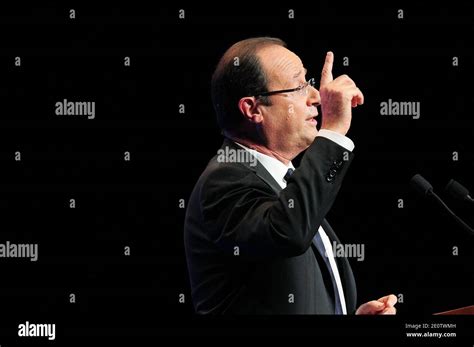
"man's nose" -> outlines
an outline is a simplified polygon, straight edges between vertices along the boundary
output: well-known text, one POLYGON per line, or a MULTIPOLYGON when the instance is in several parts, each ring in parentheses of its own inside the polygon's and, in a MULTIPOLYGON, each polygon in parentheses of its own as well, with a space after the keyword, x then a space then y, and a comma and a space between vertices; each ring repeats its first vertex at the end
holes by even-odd
POLYGON ((308 95, 307 104, 309 106, 315 105, 316 106, 320 105, 321 101, 320 95, 319 91, 315 88, 311 86, 310 86, 308 91, 308 95))

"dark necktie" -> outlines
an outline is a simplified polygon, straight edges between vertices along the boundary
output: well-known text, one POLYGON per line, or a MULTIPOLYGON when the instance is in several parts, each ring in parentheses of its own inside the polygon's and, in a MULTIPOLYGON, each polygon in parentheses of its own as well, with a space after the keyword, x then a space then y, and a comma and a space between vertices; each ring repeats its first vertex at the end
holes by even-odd
MULTIPOLYGON (((326 250, 320 235, 319 230, 318 231, 313 239, 313 243, 320 254, 324 260, 327 267, 329 271, 332 282, 334 292, 335 302, 335 314, 343 314, 342 307, 336 283, 334 274, 328 258, 326 255, 326 250)), ((290 167, 284 177, 284 179, 286 182, 295 170, 290 167)))
POLYGON ((290 176, 293 174, 294 170, 295 169, 289 168, 287 171, 287 172, 284 177, 284 180, 287 182, 290 176))

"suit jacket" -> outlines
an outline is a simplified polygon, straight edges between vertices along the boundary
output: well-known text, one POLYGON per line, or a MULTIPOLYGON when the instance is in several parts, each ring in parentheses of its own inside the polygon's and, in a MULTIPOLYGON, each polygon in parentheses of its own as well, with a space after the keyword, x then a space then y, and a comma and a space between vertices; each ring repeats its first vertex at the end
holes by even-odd
MULTIPOLYGON (((198 314, 334 314, 334 289, 327 267, 312 241, 321 224, 332 242, 340 242, 325 218, 335 199, 352 158, 353 154, 329 139, 317 136, 302 158, 300 165, 288 181, 286 189, 282 189, 262 164, 243 159, 243 149, 230 140, 226 139, 217 155, 211 159, 195 186, 187 207, 184 230, 184 240, 194 308, 198 314), (240 157, 232 157, 232 153, 240 153, 240 157), (349 160, 343 160, 347 151, 349 160)), ((345 296, 347 312, 354 313, 356 304, 356 286, 351 268, 346 258, 337 257, 336 261, 340 274, 345 296)))

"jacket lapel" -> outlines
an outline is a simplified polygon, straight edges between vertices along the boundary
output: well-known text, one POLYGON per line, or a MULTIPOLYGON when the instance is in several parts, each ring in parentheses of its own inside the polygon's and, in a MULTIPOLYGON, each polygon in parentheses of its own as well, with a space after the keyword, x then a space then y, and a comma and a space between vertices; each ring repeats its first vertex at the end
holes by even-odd
MULTIPOLYGON (((247 167, 251 170, 276 192, 278 195, 282 189, 280 185, 277 183, 273 177, 257 159, 256 161, 256 166, 251 164, 255 164, 247 161, 240 161, 240 163, 247 167)), ((226 138, 221 148, 221 149, 225 150, 225 147, 235 150, 245 151, 246 150, 235 143, 235 142, 227 138, 226 138)))
MULTIPOLYGON (((349 261, 346 257, 341 257, 335 256, 336 263, 339 270, 345 296, 346 301, 346 305, 348 313, 351 314, 356 304, 355 280, 352 271, 349 261)), ((337 245, 341 244, 339 239, 330 225, 325 218, 322 223, 322 227, 328 236, 331 241, 335 241, 337 245)))

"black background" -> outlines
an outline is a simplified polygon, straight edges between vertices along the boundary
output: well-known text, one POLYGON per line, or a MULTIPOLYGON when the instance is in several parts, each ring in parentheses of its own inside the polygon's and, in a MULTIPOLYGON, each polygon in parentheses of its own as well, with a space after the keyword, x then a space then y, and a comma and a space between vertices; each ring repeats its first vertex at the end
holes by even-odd
POLYGON ((407 182, 416 173, 421 173, 464 219, 474 225, 473 209, 445 197, 443 187, 452 177, 474 191, 474 122, 472 116, 473 36, 474 8, 454 6, 345 6, 326 3, 280 8, 228 3, 216 8, 195 6, 106 8, 73 6, 34 8, 2 8, 0 15, 0 57, 1 77, 0 150, 1 170, 0 193, 0 242, 39 243, 39 260, 0 259, 0 338, 38 345, 38 339, 17 338, 18 324, 26 322, 56 322, 56 344, 81 337, 156 337, 169 334, 257 334, 389 336, 404 340, 405 322, 456 321, 460 337, 471 334, 471 317, 436 318, 432 313, 473 304, 473 239, 427 202, 414 196, 407 182), (219 58, 230 45, 241 39, 260 35, 280 37, 301 57, 311 76, 319 80, 326 50, 335 52, 334 75, 348 74, 365 94, 365 104, 355 109, 349 137, 354 141, 356 155, 335 204, 327 217, 343 243, 364 243, 367 253, 364 262, 351 261, 358 286, 359 304, 390 293, 403 294, 404 302, 397 305, 399 317, 328 317, 202 318, 193 313, 183 245, 183 223, 185 210, 179 207, 179 199, 187 201, 196 180, 222 142, 210 99, 210 77, 219 58), (380 101, 421 101, 421 117, 380 115, 380 101), (55 115, 56 101, 96 101, 96 117, 55 115), (21 56, 21 68, 14 65, 14 57, 21 56), (69 303, 69 293, 76 294, 76 304, 69 303), (177 17, 180 8, 185 9, 185 20, 177 17), (69 9, 76 10, 76 19, 69 19, 69 9), (452 57, 459 56, 459 66, 452 66, 452 57), (124 246, 131 247, 131 256, 124 256, 124 246), (132 59, 129 67, 123 65, 125 55, 132 59), (21 162, 14 160, 15 151, 21 151, 21 162), (131 161, 124 161, 124 151, 130 151, 131 161), (295 11, 295 19, 288 19, 289 8, 295 11), (459 248, 459 256, 452 256, 453 245, 459 248), (71 198, 76 200, 75 210, 68 207, 71 198), (179 303, 179 293, 185 294, 186 303, 179 303), (397 18, 399 8, 404 9, 404 19, 397 18), (341 64, 344 56, 349 57, 350 66, 341 64), (179 114, 179 104, 185 104, 185 114, 179 114), (404 199, 404 209, 398 209, 398 199, 404 199), (454 150, 459 153, 459 161, 452 160, 454 150))

